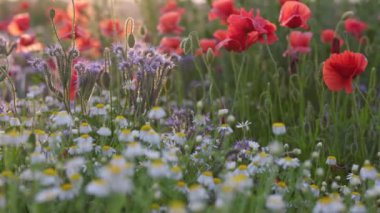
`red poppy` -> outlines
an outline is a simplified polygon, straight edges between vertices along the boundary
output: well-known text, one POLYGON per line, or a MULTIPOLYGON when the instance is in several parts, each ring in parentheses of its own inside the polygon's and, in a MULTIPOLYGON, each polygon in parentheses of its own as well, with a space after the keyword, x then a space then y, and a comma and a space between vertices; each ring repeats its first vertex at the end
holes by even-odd
POLYGON ((159 47, 159 50, 164 53, 172 53, 183 54, 183 51, 180 46, 181 42, 181 38, 179 37, 163 37, 161 40, 159 47))
POLYGON ((25 33, 30 27, 30 17, 28 13, 24 13, 16 15, 15 15, 9 24, 7 28, 9 33, 14 36, 20 36, 20 35, 25 33))
MULTIPOLYGON (((82 0, 84 1, 75 1, 75 6, 74 6, 76 14, 77 15, 84 15, 89 7, 90 4, 89 3, 87 0, 82 0)), ((67 12, 72 18, 73 12, 72 4, 68 4, 67 8, 67 12)))
POLYGON ((311 51, 310 44, 313 34, 310 32, 304 32, 296 31, 292 31, 289 36, 289 43, 290 47, 284 54, 285 56, 292 55, 300 53, 308 53, 311 51))
MULTIPOLYGON (((75 1, 75 18, 77 22, 83 25, 84 25, 88 24, 89 20, 89 15, 88 13, 90 4, 89 1, 85 0, 81 0, 83 1, 75 1)), ((73 17, 73 9, 72 4, 68 4, 67 9, 67 13, 71 20, 73 17)))
POLYGON ((355 38, 360 39, 362 36, 364 32, 368 27, 366 23, 357 19, 351 18, 350 18, 345 21, 345 29, 348 33, 352 34, 355 38))
POLYGON ((117 36, 121 36, 123 33, 123 28, 118 20, 114 20, 109 19, 101 21, 99 25, 101 30, 102 34, 107 37, 117 36))
POLYGON ((286 2, 291 1, 301 1, 299 0, 280 0, 280 4, 282 5, 286 2))
POLYGON ((265 43, 272 44, 278 40, 278 38, 276 34, 275 33, 277 29, 276 25, 265 19, 261 17, 259 11, 258 13, 254 19, 254 23, 253 23, 256 29, 259 33, 259 40, 257 40, 261 43, 265 43))
POLYGON ((323 66, 323 79, 327 87, 332 91, 339 91, 344 89, 348 93, 352 93, 353 89, 352 82, 355 77, 364 72, 368 63, 366 58, 363 54, 359 53, 349 52, 351 51, 346 51, 339 54, 332 54, 329 59, 326 60, 323 66))
POLYGON ((301 2, 295 1, 287 1, 282 5, 280 13, 279 20, 280 24, 285 27, 294 28, 300 27, 305 29, 309 29, 307 23, 311 16, 311 11, 308 6, 301 2))
POLYGON ((330 29, 326 29, 322 31, 320 37, 322 43, 331 44, 335 36, 336 38, 337 36, 334 30, 330 29))
POLYGON ((29 9, 30 7, 30 6, 29 2, 25 1, 21 2, 20 1, 18 8, 19 11, 25 11, 29 9))
POLYGON ((22 34, 24 35, 21 35, 19 40, 19 44, 23 46, 27 46, 32 44, 34 43, 36 39, 34 35, 26 34, 22 34))
POLYGON ((43 48, 42 44, 39 42, 37 42, 35 35, 28 34, 25 34, 21 35, 18 41, 18 45, 16 51, 16 52, 20 52, 25 53, 36 51, 41 51, 43 48))
POLYGON ((225 40, 227 37, 227 31, 225 30, 216 30, 213 35, 219 42, 225 40))
MULTIPOLYGON (((275 33, 276 29, 276 26, 267 20, 261 17, 259 12, 255 17, 253 9, 248 12, 242 8, 239 15, 232 14, 227 20, 228 24, 228 28, 226 38, 218 44, 218 48, 222 46, 231 51, 240 52, 244 51, 257 42, 264 43, 272 44, 278 39, 275 33)), ((222 33, 216 36, 224 36, 222 33)))
POLYGON ((178 7, 176 0, 167 0, 167 1, 166 5, 161 8, 160 10, 161 14, 164 14, 170 12, 178 12, 182 14, 185 12, 185 9, 184 9, 180 7, 178 7))
POLYGON ((321 36, 320 38, 322 43, 325 43, 331 45, 333 54, 334 53, 339 53, 340 47, 342 47, 344 43, 344 40, 339 37, 335 32, 334 30, 330 29, 326 29, 322 31, 321 36))
POLYGON ((160 33, 163 34, 177 34, 177 35, 181 34, 184 30, 183 28, 179 26, 179 23, 182 15, 178 12, 174 11, 173 12, 169 12, 164 14, 160 17, 159 24, 157 28, 160 33))
MULTIPOLYGON (((65 39, 71 39, 72 37, 72 23, 70 22, 65 22, 61 28, 59 29, 58 33, 60 38, 65 39)), ((86 37, 88 36, 88 32, 80 26, 76 25, 74 35, 75 39, 79 38, 86 37)))
POLYGON ((88 37, 84 37, 76 39, 76 45, 79 51, 84 52, 82 51, 92 50, 92 54, 93 53, 98 56, 101 45, 99 40, 95 39, 90 36, 88 37))
POLYGON ((227 24, 227 20, 230 15, 234 14, 238 14, 240 12, 235 8, 234 4, 234 0, 215 0, 212 4, 212 8, 209 13, 208 16, 209 20, 212 21, 218 19, 224 24, 227 24))
POLYGON ((199 44, 200 48, 196 51, 196 55, 201 55, 207 53, 207 52, 210 48, 211 50, 215 56, 218 56, 219 54, 219 52, 217 48, 216 49, 217 41, 216 39, 201 39, 199 42, 199 44))

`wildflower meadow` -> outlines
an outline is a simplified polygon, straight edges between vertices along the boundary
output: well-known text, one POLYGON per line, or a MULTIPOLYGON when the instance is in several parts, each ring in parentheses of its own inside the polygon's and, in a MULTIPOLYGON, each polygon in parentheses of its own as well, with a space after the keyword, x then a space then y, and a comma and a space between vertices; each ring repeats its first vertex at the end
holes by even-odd
POLYGON ((2 0, 0 4, 0 212, 105 212, 109 213, 130 212, 174 213, 197 212, 304 212, 323 213, 348 212, 355 213, 380 212, 380 85, 378 81, 380 69, 380 1, 376 0, 2 0))

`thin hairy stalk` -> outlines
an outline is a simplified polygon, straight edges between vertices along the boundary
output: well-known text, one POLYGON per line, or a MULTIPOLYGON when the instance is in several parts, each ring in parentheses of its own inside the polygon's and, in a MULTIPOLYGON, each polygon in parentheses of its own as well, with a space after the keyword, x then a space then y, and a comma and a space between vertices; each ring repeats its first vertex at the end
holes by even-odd
POLYGON ((18 115, 17 110, 17 101, 16 88, 14 84, 12 79, 8 76, 7 71, 2 67, 0 67, 0 71, 5 77, 8 81, 9 85, 10 83, 13 99, 14 110, 13 112, 16 117, 18 115))

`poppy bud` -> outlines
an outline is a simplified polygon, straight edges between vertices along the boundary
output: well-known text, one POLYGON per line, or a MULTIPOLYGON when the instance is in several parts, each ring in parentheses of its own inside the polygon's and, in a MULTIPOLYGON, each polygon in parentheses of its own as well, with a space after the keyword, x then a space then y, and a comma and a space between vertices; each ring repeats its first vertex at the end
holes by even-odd
POLYGON ((127 38, 131 33, 132 35, 134 28, 134 19, 130 17, 128 17, 125 23, 125 28, 127 38))
POLYGON ((180 46, 180 48, 184 50, 185 54, 189 54, 190 53, 192 48, 191 47, 191 42, 189 37, 185 38, 184 38, 181 43, 180 46))
POLYGON ((331 53, 340 53, 340 46, 341 42, 339 38, 335 37, 334 36, 332 43, 331 53))
POLYGON ((127 37, 128 41, 127 39, 128 45, 129 48, 133 48, 135 45, 135 38, 133 34, 131 34, 127 37))
POLYGON ((110 75, 108 72, 102 72, 100 75, 100 76, 97 82, 100 87, 105 89, 108 90, 110 89, 110 84, 111 80, 110 75))
POLYGON ((135 44, 135 39, 133 35, 134 25, 134 19, 130 17, 129 16, 125 22, 125 27, 126 37, 127 47, 133 48, 135 44))
POLYGON ((104 54, 105 64, 104 69, 100 74, 99 79, 98 77, 97 82, 100 87, 108 90, 110 87, 111 78, 109 73, 110 73, 111 59, 111 52, 109 48, 105 48, 104 50, 104 54))
POLYGON ((354 12, 352 11, 347 11, 344 13, 343 14, 341 17, 341 20, 344 20, 354 15, 354 12))
POLYGON ((141 36, 145 36, 146 34, 146 30, 145 26, 141 26, 140 29, 140 34, 141 36))
POLYGON ((208 48, 206 56, 206 60, 208 64, 211 64, 214 60, 214 54, 212 49, 210 48, 208 48))
POLYGON ((52 21, 55 17, 56 12, 54 11, 56 10, 52 9, 50 11, 50 17, 52 21))

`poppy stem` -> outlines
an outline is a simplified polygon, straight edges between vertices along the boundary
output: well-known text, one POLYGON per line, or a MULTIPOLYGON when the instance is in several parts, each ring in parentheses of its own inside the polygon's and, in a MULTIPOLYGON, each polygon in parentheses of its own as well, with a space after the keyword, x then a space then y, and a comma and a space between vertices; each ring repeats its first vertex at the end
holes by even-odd
POLYGON ((368 99, 361 90, 359 86, 356 84, 355 83, 355 88, 357 89, 359 94, 367 106, 368 108, 368 110, 371 116, 372 117, 374 118, 375 116, 372 112, 370 103, 369 103, 368 99))
POLYGON ((75 26, 76 28, 75 24, 76 14, 75 4, 75 0, 72 0, 73 12, 72 28, 72 47, 74 50, 75 46, 75 26))
POLYGON ((274 58, 270 48, 268 44, 268 40, 266 35, 264 35, 265 41, 265 45, 271 60, 273 62, 276 72, 278 71, 277 64, 276 60, 274 58))

